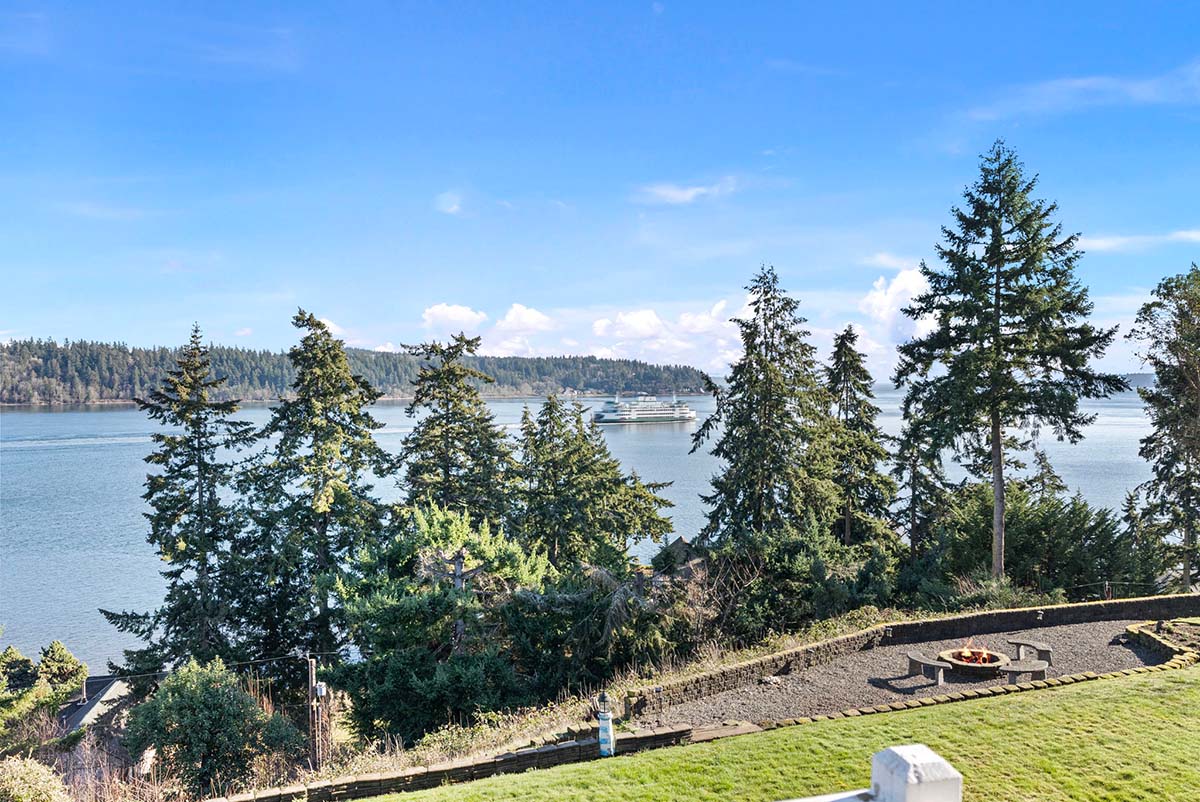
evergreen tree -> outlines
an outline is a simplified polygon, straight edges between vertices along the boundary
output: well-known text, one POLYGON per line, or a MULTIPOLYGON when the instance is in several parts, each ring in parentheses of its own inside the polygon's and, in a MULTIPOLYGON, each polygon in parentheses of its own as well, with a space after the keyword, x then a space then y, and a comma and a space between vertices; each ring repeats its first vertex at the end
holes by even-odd
POLYGON ((270 443, 244 475, 253 524, 243 548, 254 582, 245 586, 245 636, 254 643, 256 654, 286 654, 298 649, 319 653, 334 652, 344 644, 344 624, 333 588, 346 560, 378 535, 381 511, 368 481, 372 472, 382 473, 388 461, 372 435, 380 426, 367 409, 380 395, 365 379, 352 373, 342 344, 323 322, 301 309, 292 322, 305 333, 299 344, 288 352, 296 373, 292 398, 282 399, 259 436, 270 443))
POLYGON ((1188 272, 1162 280, 1152 293, 1152 300, 1141 307, 1129 336, 1141 344, 1140 357, 1154 369, 1155 386, 1138 388, 1154 430, 1141 441, 1140 454, 1151 463, 1153 478, 1148 484, 1150 513, 1181 535, 1178 549, 1180 589, 1187 593, 1196 581, 1200 566, 1197 551, 1197 534, 1200 529, 1200 269, 1194 263, 1188 272))
POLYGON ((210 358, 197 325, 161 387, 138 401, 140 408, 167 430, 152 434, 156 449, 144 460, 157 469, 147 476, 144 497, 151 511, 144 514, 150 524, 149 542, 169 566, 162 572, 168 586, 162 608, 148 613, 101 611, 121 631, 133 633, 148 644, 141 649, 126 651, 126 672, 139 673, 179 665, 191 658, 206 660, 235 655, 232 633, 236 576, 231 567, 231 545, 242 523, 237 510, 226 500, 233 481, 233 468, 226 460, 227 452, 243 447, 251 437, 251 425, 231 419, 239 407, 236 401, 215 399, 226 378, 214 376, 210 358))
POLYGON ((336 682, 352 695, 350 719, 360 735, 371 738, 393 733, 410 743, 431 728, 453 721, 465 724, 481 711, 497 710, 526 700, 527 686, 514 670, 501 610, 518 589, 540 590, 550 570, 545 556, 492 531, 486 522, 476 525, 463 513, 434 509, 414 511, 402 519, 394 536, 364 549, 340 587, 355 644, 364 656, 362 660, 336 669, 336 682))
POLYGON ((725 389, 709 383, 716 398, 716 411, 694 432, 692 450, 697 450, 712 437, 718 436, 711 453, 724 463, 721 472, 712 478, 712 493, 701 497, 709 507, 708 520, 699 538, 719 551, 760 563, 776 542, 795 537, 806 528, 808 515, 831 525, 838 506, 838 492, 833 480, 833 461, 829 446, 832 423, 829 413, 829 394, 819 377, 815 354, 798 311, 799 302, 784 293, 773 268, 764 266, 749 284, 751 316, 734 320, 740 331, 743 355, 732 367, 725 389))
POLYGON ((1005 469, 1006 430, 1050 426, 1057 436, 1076 442, 1093 416, 1079 411, 1078 399, 1103 396, 1126 387, 1121 377, 1092 371, 1088 362, 1102 355, 1116 331, 1096 328, 1085 321, 1093 308, 1086 290, 1075 279, 1078 234, 1063 236, 1061 225, 1052 221, 1058 206, 1031 197, 1038 179, 1027 178, 1014 153, 999 140, 982 159, 979 180, 964 192, 965 207, 953 209, 954 225, 942 228, 944 241, 936 249, 945 269, 937 270, 922 262, 921 271, 930 286, 903 311, 914 319, 930 318, 935 330, 901 345, 895 381, 926 409, 938 411, 930 420, 936 446, 955 442, 970 464, 985 454, 990 465, 993 496, 992 574, 1000 578, 1005 572, 1005 469))
POLYGON ((429 503, 442 508, 464 512, 475 521, 487 520, 499 525, 505 519, 512 454, 510 444, 471 381, 492 383, 490 376, 463 364, 463 357, 475 354, 481 342, 479 337, 469 338, 460 333, 444 345, 434 342, 407 347, 407 352, 422 361, 415 385, 414 396, 406 411, 410 417, 425 413, 404 441, 402 455, 406 471, 402 481, 408 488, 408 504, 429 503))
POLYGON ((897 442, 891 475, 898 485, 898 505, 894 512, 894 518, 898 529, 908 537, 910 548, 910 558, 914 560, 923 555, 933 543, 935 527, 945 510, 948 488, 941 452, 930 436, 930 425, 918 412, 906 405, 904 426, 897 442))
POLYGON ((1121 520, 1124 526, 1125 538, 1132 552, 1134 570, 1129 579, 1130 584, 1125 595, 1147 595, 1161 591, 1163 587, 1162 578, 1168 571, 1168 551, 1166 541, 1171 532, 1146 506, 1142 496, 1142 487, 1128 492, 1122 506, 1121 520))
MULTIPOLYGON (((1091 506, 1079 495, 1070 495, 1063 482, 1043 455, 1032 475, 1009 483, 1006 496, 1009 502, 1007 532, 1011 546, 1007 577, 1014 586, 1052 593, 1063 593, 1072 601, 1103 598, 1106 586, 1114 593, 1141 586, 1148 570, 1153 570, 1153 552, 1138 546, 1129 527, 1122 524, 1111 510, 1091 506)), ((989 483, 970 483, 956 489, 949 503, 945 523, 945 549, 938 554, 938 565, 943 583, 964 577, 974 577, 985 571, 990 552, 992 495, 989 483)))
POLYGON ((55 640, 41 650, 41 658, 37 667, 38 678, 46 681, 52 691, 73 693, 81 689, 88 675, 88 668, 71 653, 61 641, 55 640))
POLYGON ((671 523, 660 511, 673 505, 657 493, 668 484, 643 482, 635 473, 626 475, 612 455, 597 424, 585 424, 583 408, 577 402, 568 408, 555 396, 548 397, 535 418, 526 407, 521 424, 517 501, 511 534, 526 545, 545 552, 554 566, 562 571, 581 564, 604 566, 619 571, 628 567, 627 547, 630 541, 646 538, 659 542, 671 529, 671 523))
POLYGON ((833 416, 837 424, 833 429, 834 481, 841 494, 841 520, 836 527, 844 545, 874 542, 890 535, 886 520, 896 493, 896 483, 880 469, 889 456, 884 443, 885 439, 876 422, 881 410, 874 404, 873 381, 864 361, 864 355, 855 349, 858 336, 851 325, 834 338, 830 365, 825 369, 826 385, 832 400, 833 416))

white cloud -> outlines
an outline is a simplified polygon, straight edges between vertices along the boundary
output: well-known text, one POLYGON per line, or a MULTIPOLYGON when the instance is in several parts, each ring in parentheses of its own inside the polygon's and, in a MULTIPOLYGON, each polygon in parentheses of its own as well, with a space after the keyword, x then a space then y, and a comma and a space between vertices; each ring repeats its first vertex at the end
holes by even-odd
POLYGON ((862 264, 894 270, 901 270, 917 267, 918 260, 899 256, 885 251, 881 251, 873 254, 860 261, 862 264))
POLYGON ((1188 105, 1200 103, 1200 61, 1195 61, 1157 76, 1135 78, 1099 75, 1048 80, 1014 88, 991 103, 967 111, 967 118, 987 122, 1024 116, 1064 113, 1086 108, 1122 105, 1188 105))
POLYGON ((327 318, 319 318, 319 321, 324 324, 331 334, 342 340, 348 345, 354 347, 365 347, 369 346, 370 341, 360 336, 354 332, 342 326, 327 318))
POLYGON ((253 334, 253 329, 249 327, 244 327, 239 329, 234 332, 234 336, 238 337, 242 337, 249 336, 253 334))
POLYGON ((527 336, 514 336, 495 341, 486 341, 479 350, 480 355, 493 356, 532 356, 547 355, 546 351, 536 346, 527 336))
POLYGON ((603 318, 594 321, 592 327, 593 334, 597 336, 611 336, 621 339, 646 339, 661 335, 665 329, 665 324, 653 309, 639 309, 626 312, 618 312, 615 320, 603 318))
POLYGON ((657 205, 684 205, 692 203, 703 198, 713 198, 733 193, 737 188, 737 180, 732 176, 726 176, 715 183, 708 185, 695 185, 687 186, 671 183, 657 183, 640 187, 632 199, 638 203, 657 205))
POLYGON ((733 327, 724 311, 727 305, 726 300, 720 300, 707 311, 698 313, 682 312, 678 320, 678 326, 682 331, 693 334, 709 333, 726 329, 732 329, 733 327))
POLYGON ((376 352, 391 353, 397 353, 401 351, 401 348, 390 341, 388 341, 376 346, 372 350, 376 352))
POLYGON ((435 209, 440 212, 451 215, 459 215, 462 211, 462 206, 463 198, 458 192, 452 191, 446 191, 436 196, 434 203, 435 209))
POLYGON ((422 314, 422 326, 427 329, 432 329, 441 331, 458 330, 466 331, 477 328, 487 317, 486 313, 472 309, 468 306, 439 303, 424 310, 422 314))
POLYGON ((1200 229, 1184 229, 1156 235, 1117 235, 1086 237, 1080 237, 1079 246, 1082 250, 1094 252, 1134 251, 1174 243, 1200 243, 1200 229))
POLYGON ((881 276, 873 283, 872 288, 860 301, 858 307, 873 323, 873 336, 882 341, 893 345, 903 341, 914 335, 919 336, 931 330, 932 321, 915 321, 903 314, 903 309, 911 304, 912 299, 928 289, 927 281, 917 268, 906 268, 898 271, 891 279, 881 276))
POLYGON ((326 318, 319 318, 318 321, 325 325, 328 330, 337 337, 344 337, 347 333, 347 331, 330 319, 326 318))
POLYGON ((527 307, 519 303, 513 303, 504 316, 496 323, 495 330, 500 332, 523 333, 528 333, 551 330, 555 323, 550 317, 534 308, 527 307))

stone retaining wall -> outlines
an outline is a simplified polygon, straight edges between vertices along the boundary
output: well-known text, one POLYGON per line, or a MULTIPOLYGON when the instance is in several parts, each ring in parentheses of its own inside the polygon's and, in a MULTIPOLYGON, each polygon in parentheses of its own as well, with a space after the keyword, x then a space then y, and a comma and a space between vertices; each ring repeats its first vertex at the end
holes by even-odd
MULTIPOLYGON (((592 738, 511 752, 494 757, 479 757, 426 766, 415 767, 389 772, 340 778, 278 788, 263 789, 208 801, 210 802, 329 802, 370 797, 389 793, 418 790, 492 776, 591 760, 600 756, 598 742, 592 738)), ((616 742, 616 753, 623 754, 685 743, 690 740, 693 730, 689 724, 636 730, 631 733, 619 733, 616 742)))
POLYGON ((839 656, 881 645, 897 645, 962 638, 999 632, 1118 619, 1166 619, 1200 614, 1200 594, 1172 595, 968 613, 936 619, 881 624, 859 632, 755 658, 695 676, 637 690, 625 698, 626 720, 660 712, 672 706, 754 683, 764 676, 784 674, 829 662, 839 656))
MULTIPOLYGON (((769 655, 668 685, 641 690, 627 700, 627 705, 642 705, 636 712, 667 699, 683 701, 757 681, 759 677, 827 662, 842 654, 881 645, 912 643, 1029 628, 1107 620, 1144 618, 1150 622, 1200 614, 1200 593, 958 615, 934 620, 879 625, 863 631, 769 655)), ((594 736, 486 757, 473 758, 432 765, 255 791, 214 799, 207 802, 333 802, 429 788, 498 775, 592 760, 600 756, 594 736)), ((854 717, 1067 685, 1074 683, 1183 668, 1200 663, 1200 655, 1158 635, 1152 624, 1127 627, 1128 637, 1171 656, 1167 663, 1098 675, 1091 672, 1019 684, 999 686, 803 718, 697 729, 689 725, 663 726, 616 734, 616 753, 621 754, 839 718, 854 717)))

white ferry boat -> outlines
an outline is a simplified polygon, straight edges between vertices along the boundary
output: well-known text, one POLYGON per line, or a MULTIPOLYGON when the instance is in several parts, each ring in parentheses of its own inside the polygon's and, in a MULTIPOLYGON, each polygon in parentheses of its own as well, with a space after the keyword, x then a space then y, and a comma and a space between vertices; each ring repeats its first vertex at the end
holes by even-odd
POLYGON ((661 401, 653 396, 641 395, 630 401, 622 401, 618 393, 613 401, 606 402, 602 408, 593 413, 593 420, 598 423, 654 423, 688 421, 696 419, 697 415, 687 404, 674 398, 670 401, 661 401))

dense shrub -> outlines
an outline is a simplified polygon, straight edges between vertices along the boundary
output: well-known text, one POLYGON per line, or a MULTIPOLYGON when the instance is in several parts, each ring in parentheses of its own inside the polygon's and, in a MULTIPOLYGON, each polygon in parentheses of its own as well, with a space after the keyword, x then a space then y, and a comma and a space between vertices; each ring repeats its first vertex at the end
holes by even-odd
POLYGON ((53 691, 60 692, 73 692, 81 688, 88 675, 88 667, 70 653, 61 641, 56 640, 41 651, 41 659, 37 668, 38 677, 46 681, 53 691))
POLYGON ((247 777, 255 757, 268 751, 264 738, 269 720, 253 697, 241 688, 237 677, 218 659, 204 666, 192 661, 166 678, 152 697, 131 711, 125 744, 130 753, 136 757, 152 746, 166 773, 177 778, 194 794, 216 795, 247 777))
POLYGON ((72 802, 62 780, 52 769, 32 759, 10 757, 0 761, 0 802, 72 802))
POLYGON ((33 661, 21 654, 15 647, 10 645, 0 653, 0 673, 3 677, 5 689, 11 693, 17 693, 25 691, 31 688, 37 680, 38 674, 33 661))
MULTIPOLYGON (((1026 481, 1009 483, 1006 508, 1007 578, 1013 586, 1041 593, 1064 590, 1066 600, 1079 601, 1100 596, 1105 580, 1136 587, 1149 573, 1141 563, 1147 558, 1132 542, 1131 534, 1110 510, 1093 507, 1078 495, 1069 496, 1058 478, 1046 467, 1026 481)), ((992 516, 992 492, 989 484, 968 484, 954 493, 950 513, 947 517, 937 565, 924 579, 953 586, 953 577, 975 577, 990 564, 992 516)))

